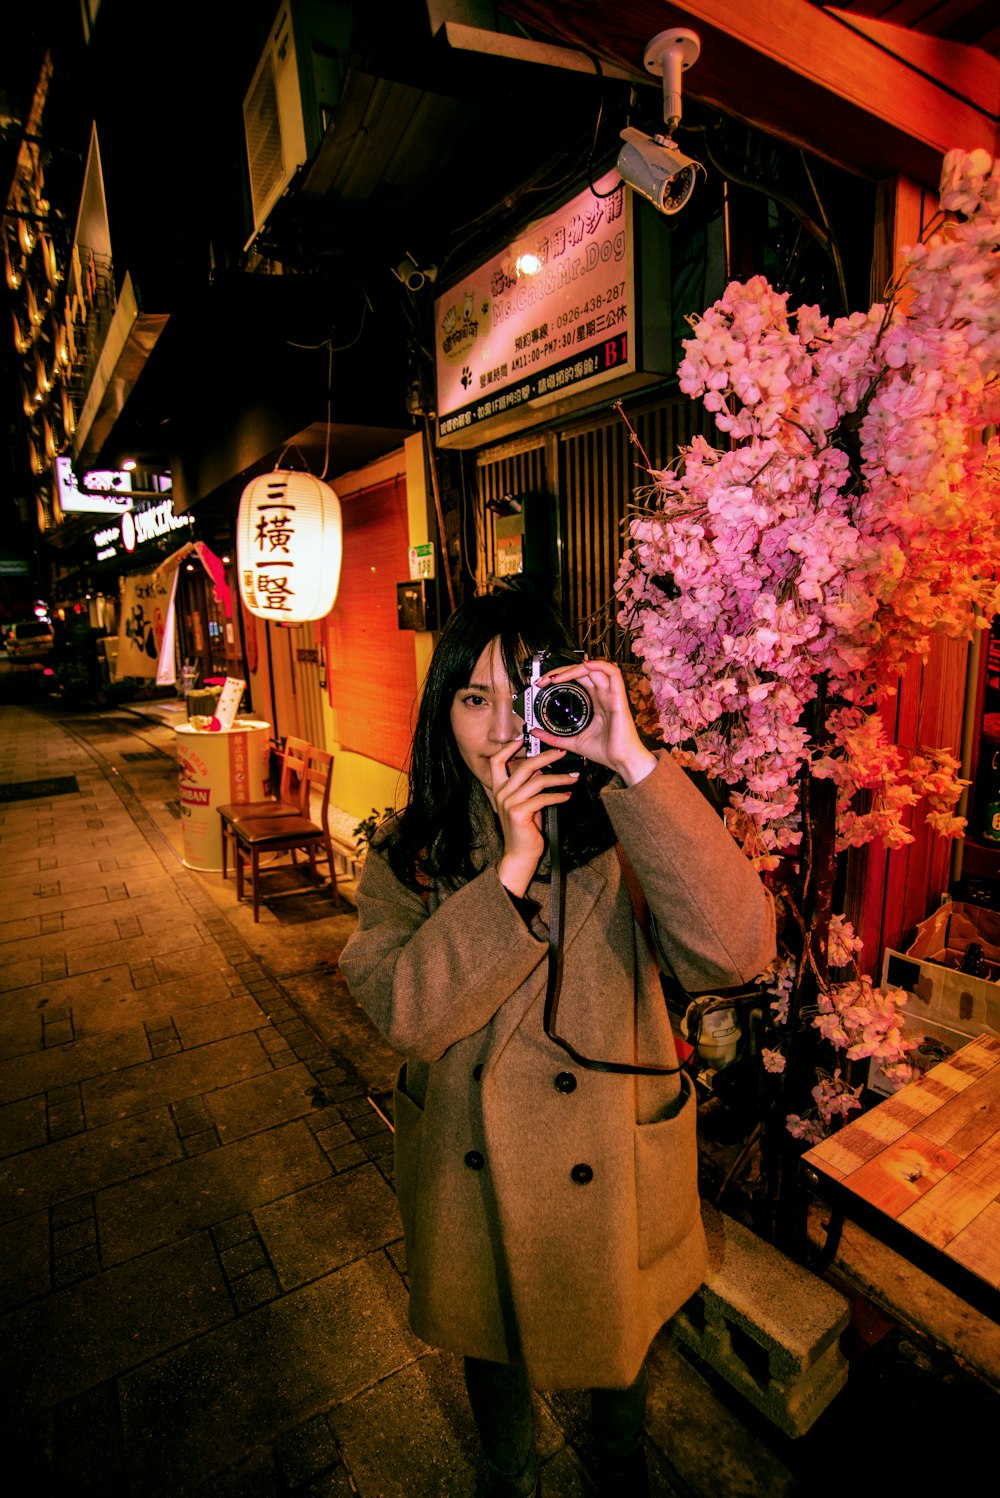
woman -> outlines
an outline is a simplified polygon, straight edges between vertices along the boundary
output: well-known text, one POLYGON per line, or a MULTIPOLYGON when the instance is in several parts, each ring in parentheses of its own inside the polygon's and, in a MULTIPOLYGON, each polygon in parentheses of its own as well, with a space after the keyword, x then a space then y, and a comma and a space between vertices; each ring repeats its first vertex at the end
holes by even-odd
POLYGON ((351 990, 391 1045, 406 1057, 395 1096, 397 1184, 411 1281, 410 1324, 423 1341, 464 1355, 467 1385, 496 1494, 520 1498, 538 1490, 530 1388, 591 1387, 595 1443, 607 1492, 642 1492, 646 1350, 659 1328, 702 1283, 706 1255, 696 1188, 695 1105, 689 1081, 679 1073, 656 965, 638 926, 622 868, 630 863, 644 891, 663 951, 681 983, 698 991, 750 981, 774 955, 770 899, 718 817, 670 756, 645 749, 634 727, 621 674, 610 662, 584 660, 544 673, 540 683, 574 680, 592 699, 592 721, 573 738, 540 732, 529 756, 515 702, 536 652, 571 649, 565 627, 546 604, 506 591, 477 598, 452 614, 433 656, 414 736, 408 805, 376 838, 357 889, 358 925, 340 960, 351 990), (560 864, 566 870, 557 1025, 548 1005, 550 878, 546 808, 558 806, 560 864), (581 773, 564 768, 567 749, 586 759, 581 773), (621 1068, 595 1070, 582 1057, 621 1068))

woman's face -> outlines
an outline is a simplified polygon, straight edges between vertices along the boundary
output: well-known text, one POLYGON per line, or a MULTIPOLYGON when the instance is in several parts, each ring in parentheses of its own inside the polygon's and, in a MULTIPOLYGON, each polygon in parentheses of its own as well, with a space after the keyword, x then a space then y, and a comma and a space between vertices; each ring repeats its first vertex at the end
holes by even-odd
POLYGON ((492 803, 493 793, 490 760, 504 745, 522 737, 523 720, 514 713, 512 703, 514 689, 506 674, 498 639, 486 647, 473 667, 470 682, 455 693, 450 712, 450 723, 461 758, 472 774, 485 788, 492 803))

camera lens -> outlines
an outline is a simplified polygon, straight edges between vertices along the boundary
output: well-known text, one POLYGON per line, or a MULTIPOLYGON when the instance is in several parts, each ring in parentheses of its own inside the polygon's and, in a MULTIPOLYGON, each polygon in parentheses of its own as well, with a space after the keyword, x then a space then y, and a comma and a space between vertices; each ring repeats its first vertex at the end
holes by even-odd
POLYGON ((536 696, 534 706, 535 715, 540 726, 555 736, 572 736, 582 731, 590 722, 592 715, 592 705, 587 691, 570 681, 542 689, 536 696))

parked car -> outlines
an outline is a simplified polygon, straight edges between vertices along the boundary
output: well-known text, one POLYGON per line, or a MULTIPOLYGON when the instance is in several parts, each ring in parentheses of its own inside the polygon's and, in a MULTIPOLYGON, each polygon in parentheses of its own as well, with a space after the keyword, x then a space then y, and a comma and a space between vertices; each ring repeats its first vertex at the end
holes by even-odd
POLYGON ((31 620, 16 623, 8 627, 5 634, 5 643, 8 656, 13 659, 24 660, 37 660, 51 654, 54 644, 54 632, 52 624, 46 620, 31 620))

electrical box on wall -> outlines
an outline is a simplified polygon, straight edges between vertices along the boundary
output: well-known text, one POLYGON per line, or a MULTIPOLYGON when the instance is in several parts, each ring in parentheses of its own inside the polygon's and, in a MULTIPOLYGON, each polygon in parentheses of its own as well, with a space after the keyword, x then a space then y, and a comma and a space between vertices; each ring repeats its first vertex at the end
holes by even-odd
POLYGON ((498 578, 509 579, 516 576, 531 578, 546 587, 554 576, 554 538, 552 530, 553 501, 544 495, 526 493, 518 495, 509 494, 486 502, 493 523, 493 574, 498 578))
POLYGON ((435 585, 432 579, 421 578, 397 584, 397 604, 398 626, 400 630, 428 631, 437 629, 438 623, 435 585))

